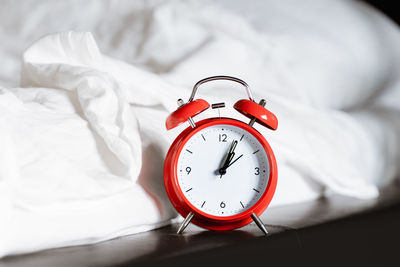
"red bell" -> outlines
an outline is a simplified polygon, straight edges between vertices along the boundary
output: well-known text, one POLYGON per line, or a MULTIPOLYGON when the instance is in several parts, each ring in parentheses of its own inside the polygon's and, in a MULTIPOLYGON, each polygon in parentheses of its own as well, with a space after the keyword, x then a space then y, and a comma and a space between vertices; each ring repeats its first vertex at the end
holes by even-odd
POLYGON ((174 128, 185 122, 190 118, 188 117, 194 117, 204 111, 210 107, 210 104, 206 101, 202 99, 197 99, 183 105, 180 107, 175 111, 169 115, 166 121, 166 126, 167 130, 173 129, 174 128))
POLYGON ((247 99, 243 99, 241 100, 240 100, 234 104, 234 108, 242 114, 251 119, 255 119, 258 123, 272 130, 276 130, 278 126, 278 121, 276 117, 273 113, 269 111, 260 104, 258 104, 253 101, 247 99))

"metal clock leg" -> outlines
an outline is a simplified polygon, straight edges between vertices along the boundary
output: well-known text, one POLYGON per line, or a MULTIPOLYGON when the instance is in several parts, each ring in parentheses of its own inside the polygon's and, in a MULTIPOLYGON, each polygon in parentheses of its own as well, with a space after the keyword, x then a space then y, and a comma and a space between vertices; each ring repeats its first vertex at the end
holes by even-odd
POLYGON ((268 235, 268 232, 265 226, 259 217, 254 213, 251 216, 251 217, 258 227, 262 230, 265 235, 268 235))
POLYGON ((188 225, 192 219, 194 215, 193 212, 190 212, 186 217, 180 226, 177 232, 177 234, 181 234, 188 225))

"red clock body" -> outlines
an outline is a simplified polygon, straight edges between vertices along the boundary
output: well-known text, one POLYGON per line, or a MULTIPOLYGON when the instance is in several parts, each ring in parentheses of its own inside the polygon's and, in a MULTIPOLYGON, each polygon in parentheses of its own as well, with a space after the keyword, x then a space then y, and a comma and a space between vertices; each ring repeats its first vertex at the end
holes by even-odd
MULTIPOLYGON (((277 181, 277 163, 273 152, 269 144, 262 134, 254 128, 243 122, 229 118, 209 118, 196 123, 196 127, 188 127, 175 139, 168 152, 164 164, 164 182, 167 194, 171 202, 177 211, 185 218, 190 212, 194 215, 191 221, 195 224, 201 227, 212 230, 230 230, 245 226, 252 221, 251 214, 261 215, 268 206, 275 192, 277 181), (205 133, 208 129, 213 132, 221 130, 226 132, 230 130, 239 133, 244 133, 242 137, 246 134, 251 143, 257 143, 262 151, 256 151, 252 154, 259 153, 265 153, 267 170, 266 178, 263 190, 252 188, 259 193, 256 199, 246 207, 240 202, 244 208, 238 212, 228 216, 204 211, 191 200, 187 196, 187 190, 183 188, 179 181, 178 177, 180 172, 178 164, 179 159, 183 152, 193 157, 193 152, 185 148, 192 138, 203 138, 205 142, 205 133)), ((239 161, 245 161, 245 156, 243 156, 239 161)), ((235 141, 240 143, 239 138, 235 141)), ((201 164, 197 161, 196 164, 201 164)), ((235 184, 230 185, 235 187, 235 184)))

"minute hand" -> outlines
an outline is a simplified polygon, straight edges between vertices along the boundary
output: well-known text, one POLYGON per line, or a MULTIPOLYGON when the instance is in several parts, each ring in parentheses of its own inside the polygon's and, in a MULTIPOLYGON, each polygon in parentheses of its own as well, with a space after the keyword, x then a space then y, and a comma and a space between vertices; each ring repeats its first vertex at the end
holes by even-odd
POLYGON ((234 141, 233 141, 231 146, 222 165, 222 166, 219 170, 220 175, 221 173, 221 177, 226 173, 226 169, 230 166, 229 165, 233 158, 235 154, 234 151, 238 142, 236 140, 234 141))

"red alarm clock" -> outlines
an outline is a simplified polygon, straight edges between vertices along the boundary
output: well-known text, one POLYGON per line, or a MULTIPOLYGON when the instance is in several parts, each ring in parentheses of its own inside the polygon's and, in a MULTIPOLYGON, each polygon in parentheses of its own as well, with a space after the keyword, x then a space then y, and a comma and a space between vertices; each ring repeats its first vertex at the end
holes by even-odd
MULTIPOLYGON (((252 126, 256 122, 272 130, 277 130, 278 122, 276 116, 265 108, 265 99, 257 103, 253 99, 249 86, 243 80, 228 76, 212 76, 197 82, 187 103, 178 99, 178 109, 168 116, 165 127, 169 130, 187 121, 190 126, 183 131, 175 140, 168 151, 164 164, 164 182, 167 193, 171 202, 177 211, 185 218, 178 230, 178 234, 183 232, 186 226, 191 222, 201 227, 212 230, 230 230, 245 226, 253 220, 266 235, 267 231, 259 217, 268 206, 274 194, 277 183, 277 166, 274 154, 266 139, 252 126), (197 122, 193 120, 195 116, 208 109, 211 105, 204 99, 194 99, 197 90, 200 85, 214 80, 228 80, 240 83, 244 86, 247 92, 248 98, 240 100, 233 105, 235 109, 250 119, 249 123, 230 118, 214 117, 197 122)), ((213 108, 225 107, 224 103, 212 104, 213 108)))

